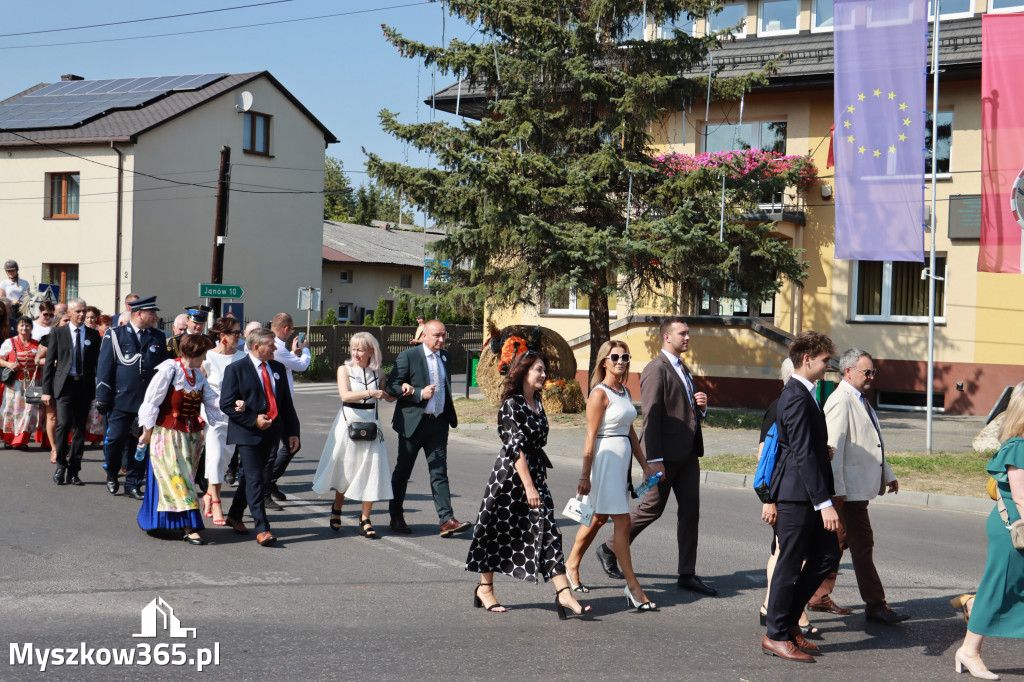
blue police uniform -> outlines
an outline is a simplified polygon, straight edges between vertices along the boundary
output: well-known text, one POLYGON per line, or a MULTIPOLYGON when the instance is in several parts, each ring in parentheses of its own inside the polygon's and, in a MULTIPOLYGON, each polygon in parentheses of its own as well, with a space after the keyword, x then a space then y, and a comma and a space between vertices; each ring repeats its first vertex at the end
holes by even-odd
POLYGON ((130 432, 148 386, 158 365, 168 358, 166 334, 158 329, 143 329, 137 335, 134 327, 129 324, 108 329, 101 342, 97 372, 96 402, 110 404, 111 410, 107 416, 104 448, 107 482, 116 482, 124 454, 128 452, 125 488, 138 488, 144 484, 147 461, 137 462, 133 455, 139 441, 130 432))

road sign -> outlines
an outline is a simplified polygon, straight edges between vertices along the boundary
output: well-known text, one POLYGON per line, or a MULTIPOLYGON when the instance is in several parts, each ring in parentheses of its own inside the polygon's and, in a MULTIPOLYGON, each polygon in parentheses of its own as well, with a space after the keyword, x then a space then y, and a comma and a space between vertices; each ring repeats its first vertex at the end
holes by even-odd
POLYGON ((199 283, 199 298, 239 299, 244 296, 244 289, 239 285, 204 283, 199 283))
POLYGON ((55 303, 60 299, 60 286, 57 284, 47 284, 43 283, 38 285, 39 294, 41 294, 40 299, 55 303))
MULTIPOLYGON (((425 289, 429 289, 429 280, 433 269, 434 259, 432 258, 425 258, 424 267, 424 283, 423 285, 425 289)), ((440 263, 443 268, 451 268, 451 260, 442 260, 440 263)))
POLYGON ((312 287, 302 287, 298 289, 298 296, 297 309, 302 310, 319 310, 321 306, 321 289, 312 287))
POLYGON ((244 321, 244 303, 235 301, 237 302, 225 302, 222 306, 222 314, 225 316, 232 316, 241 322, 244 321))

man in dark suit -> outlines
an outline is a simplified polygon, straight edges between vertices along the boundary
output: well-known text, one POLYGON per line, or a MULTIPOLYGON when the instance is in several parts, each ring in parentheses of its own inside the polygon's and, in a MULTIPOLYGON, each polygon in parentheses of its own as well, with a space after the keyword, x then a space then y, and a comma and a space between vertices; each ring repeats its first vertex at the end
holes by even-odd
POLYGON ((79 476, 84 448, 85 434, 91 402, 95 394, 95 379, 101 339, 98 332, 84 325, 86 303, 83 299, 75 298, 67 301, 69 324, 50 332, 43 377, 42 396, 43 403, 48 406, 56 399, 57 419, 56 435, 57 468, 53 478, 55 484, 62 485, 66 482, 78 486, 84 485, 79 476), (68 429, 73 435, 68 459, 68 429))
POLYGON ((242 516, 247 505, 253 518, 259 545, 266 546, 273 544, 277 538, 271 533, 264 506, 264 491, 267 461, 276 445, 284 439, 293 453, 300 448, 299 421, 296 414, 284 366, 273 359, 275 350, 274 335, 269 329, 259 328, 247 333, 246 340, 250 352, 247 357, 226 367, 220 399, 221 410, 229 417, 227 443, 237 445, 241 469, 238 479, 238 487, 225 521, 239 534, 249 534, 242 522, 242 516), (241 401, 243 410, 236 410, 237 401, 241 401))
POLYGON ((96 380, 96 399, 97 411, 106 415, 106 430, 104 448, 107 488, 112 495, 119 490, 118 475, 124 460, 126 464, 125 495, 137 500, 143 500, 142 486, 146 477, 147 460, 137 461, 134 456, 138 443, 139 432, 133 426, 146 391, 158 365, 167 358, 165 333, 156 328, 159 309, 154 296, 136 299, 129 303, 131 314, 127 324, 108 329, 101 341, 96 380))
POLYGON ((777 509, 776 530, 780 553, 771 582, 767 613, 767 632, 762 641, 762 649, 764 653, 799 662, 815 662, 812 654, 819 648, 804 638, 798 624, 800 615, 808 601, 839 559, 840 552, 836 534, 840 524, 837 512, 833 506, 834 482, 830 464, 826 419, 814 396, 815 384, 823 378, 836 349, 829 336, 809 330, 798 335, 790 346, 789 355, 795 366, 794 375, 784 387, 777 406, 778 454, 769 490, 777 509))
MULTIPOLYGON (((679 356, 688 350, 690 336, 688 326, 682 318, 666 317, 659 326, 663 342, 661 353, 644 368, 640 380, 643 415, 641 442, 652 471, 663 473, 658 485, 645 494, 640 505, 631 512, 630 544, 649 525, 663 514, 670 492, 674 493, 677 502, 678 588, 708 596, 716 596, 717 590, 707 585, 695 573, 699 524, 699 458, 705 454, 700 421, 706 415, 707 395, 696 391, 689 371, 679 356)), ((610 540, 599 547, 595 553, 609 577, 622 578, 610 540)))
POLYGON ((442 349, 446 339, 446 329, 440 321, 432 320, 425 325, 422 345, 403 351, 397 358, 394 370, 388 378, 387 392, 399 397, 391 424, 399 436, 398 455, 392 478, 393 498, 390 503, 390 528, 396 533, 412 533, 404 518, 404 500, 408 483, 417 455, 421 449, 425 452, 435 507, 440 520, 440 535, 445 538, 464 531, 471 525, 457 520, 452 510, 447 470, 447 447, 449 427, 457 428, 457 417, 452 400, 449 357, 442 349))

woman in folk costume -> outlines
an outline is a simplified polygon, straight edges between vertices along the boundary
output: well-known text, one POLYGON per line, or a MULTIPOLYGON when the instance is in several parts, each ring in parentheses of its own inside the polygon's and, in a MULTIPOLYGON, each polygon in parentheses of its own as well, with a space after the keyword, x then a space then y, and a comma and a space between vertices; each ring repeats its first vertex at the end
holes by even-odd
POLYGON ((149 469, 144 499, 138 515, 139 527, 148 531, 160 528, 183 530, 185 541, 195 545, 206 544, 197 531, 203 528, 202 515, 195 487, 194 475, 203 440, 203 430, 199 420, 200 405, 204 405, 208 423, 215 424, 226 420, 218 406, 219 396, 208 386, 200 368, 208 350, 214 345, 208 335, 186 335, 179 343, 180 358, 163 361, 157 368, 138 413, 139 425, 144 429, 138 443, 150 446, 149 469))

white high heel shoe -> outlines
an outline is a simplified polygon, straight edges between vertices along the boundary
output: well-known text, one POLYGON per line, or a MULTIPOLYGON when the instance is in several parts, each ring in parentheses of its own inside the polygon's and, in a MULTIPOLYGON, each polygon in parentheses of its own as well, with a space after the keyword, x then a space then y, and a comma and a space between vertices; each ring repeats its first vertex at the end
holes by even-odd
POLYGON ((625 595, 627 599, 627 605, 637 609, 639 611, 654 611, 658 609, 656 605, 653 601, 640 602, 635 599, 630 591, 628 585, 624 589, 625 595))
MULTIPOLYGON (((968 672, 975 678, 987 680, 1000 680, 1001 678, 996 674, 986 669, 983 669, 976 664, 964 653, 962 647, 955 653, 955 672, 962 673, 965 666, 968 672)), ((977 656, 977 662, 983 666, 980 656, 977 656)))

